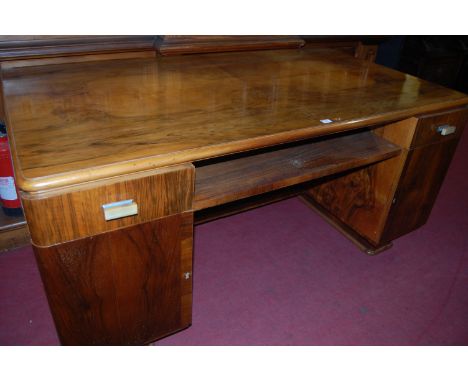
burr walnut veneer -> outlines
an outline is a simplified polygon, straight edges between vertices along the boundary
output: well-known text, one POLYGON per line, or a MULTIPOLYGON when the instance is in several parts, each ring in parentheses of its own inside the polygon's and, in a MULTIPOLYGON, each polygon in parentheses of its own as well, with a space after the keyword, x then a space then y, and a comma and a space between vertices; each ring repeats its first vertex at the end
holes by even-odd
POLYGON ((392 240, 419 227, 426 222, 468 117, 468 96, 348 55, 338 50, 300 48, 294 39, 283 38, 282 43, 293 49, 179 55, 180 39, 177 50, 166 46, 170 39, 160 42, 168 55, 162 56, 148 50, 92 54, 73 57, 34 58, 2 63, 2 93, 17 180, 35 252, 59 336, 63 344, 144 344, 191 325, 193 223, 205 221, 297 194, 370 255, 389 247, 392 240))

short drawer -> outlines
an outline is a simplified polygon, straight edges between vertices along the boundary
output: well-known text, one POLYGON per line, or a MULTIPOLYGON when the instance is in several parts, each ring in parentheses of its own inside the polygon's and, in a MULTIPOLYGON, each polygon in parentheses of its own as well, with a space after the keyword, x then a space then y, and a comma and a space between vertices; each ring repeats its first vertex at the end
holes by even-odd
POLYGON ((468 121, 468 108, 464 108, 447 112, 423 116, 420 117, 418 122, 411 146, 416 147, 434 143, 442 142, 451 139, 459 137, 468 121))
POLYGON ((188 164, 149 171, 90 183, 61 190, 52 191, 38 195, 22 193, 22 202, 31 235, 32 241, 36 246, 48 246, 82 238, 142 223, 191 210, 194 184, 194 169, 192 165, 188 164))

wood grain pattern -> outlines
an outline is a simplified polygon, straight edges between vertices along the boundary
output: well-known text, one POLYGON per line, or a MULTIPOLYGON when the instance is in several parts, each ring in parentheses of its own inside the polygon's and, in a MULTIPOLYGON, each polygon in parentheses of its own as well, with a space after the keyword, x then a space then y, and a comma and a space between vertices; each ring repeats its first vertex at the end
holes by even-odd
POLYGON ((6 214, 5 213, 1 208, 0 211, 0 232, 6 231, 18 228, 26 225, 26 222, 24 216, 10 216, 6 214))
POLYGON ((434 115, 429 115, 421 117, 419 120, 414 138, 412 143, 412 147, 420 146, 435 143, 440 143, 452 139, 457 139, 460 137, 463 130, 468 121, 468 108, 464 108, 459 110, 442 113, 438 113, 434 115), (443 125, 451 125, 457 127, 456 131, 452 134, 444 136, 437 132, 437 128, 443 125))
POLYGON ((157 218, 191 210, 194 176, 193 165, 180 165, 141 173, 131 176, 115 178, 87 184, 83 186, 35 195, 22 193, 22 201, 25 214, 30 230, 33 243, 38 246, 47 246, 93 235, 152 220, 157 218), (102 204, 132 199, 138 204, 138 215, 108 221, 104 219, 102 204))
MULTIPOLYGON (((336 50, 298 49, 241 53, 224 53, 171 57, 143 57, 115 41, 112 49, 120 60, 100 60, 115 57, 96 45, 95 55, 82 56, 84 49, 76 44, 66 53, 55 46, 48 52, 42 48, 30 57, 57 57, 3 64, 1 73, 7 123, 10 129, 14 163, 42 277, 61 341, 65 344, 142 344, 181 329, 191 324, 193 210, 209 209, 197 222, 221 215, 215 206, 228 202, 228 214, 261 204, 260 195, 273 189, 264 202, 294 194, 308 181, 328 175, 308 193, 327 218, 347 235, 372 252, 388 248, 391 240, 425 223, 453 154, 459 135, 441 139, 432 135, 432 124, 452 120, 460 124, 466 112, 446 114, 468 104, 468 96, 371 63, 376 50, 357 44, 356 59, 336 50), (133 198, 139 206, 139 215, 107 222, 103 219, 101 204, 133 198), (373 132, 354 132, 358 129, 384 125, 373 132), (195 169, 190 162, 211 159, 195 169), (62 58, 63 54, 78 54, 77 58, 62 58), (292 143, 321 137, 314 142, 292 143), (244 204, 233 202, 247 197, 244 204), (238 154, 252 149, 261 151, 238 154)), ((221 44, 200 40, 198 46, 202 51, 260 48, 257 42, 221 44)), ((174 52, 191 54, 188 42, 180 41, 174 52)), ((26 52, 16 51, 23 58, 26 52)))
POLYGON ((417 148, 409 152, 407 161, 395 195, 395 203, 392 208, 386 224, 385 231, 383 235, 385 241, 393 240, 403 235, 416 229, 425 224, 429 216, 445 176, 459 140, 455 138, 438 143, 417 148))
POLYGON ((314 187, 308 191, 308 195, 312 197, 318 205, 322 206, 332 216, 351 228, 361 236, 367 239, 375 245, 379 242, 380 233, 378 231, 379 223, 384 207, 383 203, 375 197, 374 188, 373 167, 367 167, 367 168, 349 173, 340 175, 319 185, 314 187))
POLYGON ((378 45, 368 45, 364 44, 360 41, 357 45, 354 56, 357 58, 365 60, 370 62, 374 62, 376 58, 378 49, 378 45))
POLYGON ((0 231, 0 252, 6 251, 25 246, 30 244, 31 240, 27 225, 23 225, 14 229, 8 230, 4 230, 0 231))
POLYGON ((324 183, 309 190, 308 194, 314 202, 330 215, 330 219, 340 221, 347 229, 348 233, 354 231, 357 239, 360 235, 376 247, 388 244, 392 240, 421 226, 427 221, 453 155, 459 138, 468 119, 468 109, 460 109, 431 115, 424 115, 417 118, 412 118, 375 129, 375 134, 403 147, 401 153, 396 157, 361 170, 324 183), (436 132, 434 127, 443 124, 453 124, 457 126, 457 133, 443 137, 436 132))
POLYGON ((0 35, 0 61, 34 58, 43 57, 41 58, 76 55, 83 55, 97 53, 102 53, 151 50, 154 50, 154 46, 155 36, 94 36, 90 35, 86 36, 72 35, 20 35, 12 36, 0 35))
POLYGON ((381 243, 382 233, 387 220, 388 214, 393 203, 395 193, 397 189, 398 183, 407 159, 408 152, 408 148, 413 139, 418 121, 416 118, 411 118, 376 128, 372 131, 377 135, 403 148, 399 155, 395 157, 372 166, 373 190, 377 208, 375 208, 374 213, 377 217, 377 223, 372 232, 370 239, 380 247, 381 243))
POLYGON ((25 191, 36 191, 175 164, 187 162, 319 136, 397 120, 423 113, 468 104, 468 96, 332 50, 282 50, 165 57, 150 59, 121 60, 18 68, 2 71, 8 124, 12 133, 12 148, 19 187, 25 191), (333 120, 329 125, 319 121, 326 118, 333 120))
POLYGON ((9 216, 4 213, 0 209, 0 252, 12 249, 26 245, 30 243, 30 237, 27 225, 24 216, 9 216))
POLYGON ((391 142, 396 144, 403 148, 408 149, 412 147, 413 138, 415 133, 418 122, 418 118, 413 117, 407 119, 390 124, 384 125, 378 127, 372 130, 376 135, 380 136, 391 142))
POLYGON ((94 61, 117 60, 115 59, 122 60, 140 58, 150 58, 155 57, 155 52, 144 50, 145 51, 111 53, 93 54, 52 57, 22 60, 12 60, 0 62, 0 66, 2 70, 7 70, 15 68, 21 68, 33 66, 37 66, 52 65, 70 63, 78 63, 94 61))
MULTIPOLYGON (((415 117, 380 127, 373 130, 374 134, 383 138, 403 148, 398 156, 378 163, 367 168, 347 174, 337 176, 335 179, 328 180, 310 189, 307 194, 322 209, 330 214, 330 222, 340 221, 342 225, 349 228, 345 231, 349 237, 355 231, 355 241, 359 243, 364 237, 371 245, 366 247, 373 252, 378 248, 382 247, 381 242, 383 232, 401 174, 405 165, 408 151, 405 147, 409 147, 412 141, 418 121, 415 117)), ((388 241, 382 244, 387 247, 388 241)))
POLYGON ((354 243, 357 247, 368 255, 376 255, 392 247, 394 243, 390 242, 384 242, 376 244, 371 242, 367 239, 358 233, 347 224, 333 215, 308 194, 303 194, 300 198, 306 205, 312 209, 327 221, 331 225, 346 237, 354 243))
POLYGON ((222 36, 180 36, 154 36, 150 35, 144 36, 117 36, 41 35, 1 35, 0 40, 0 60, 41 58, 64 56, 93 54, 93 53, 152 50, 159 49, 162 54, 199 53, 210 51, 255 50, 267 48, 297 48, 303 45, 307 40, 307 46, 316 48, 345 47, 350 47, 353 53, 359 42, 365 45, 375 45, 386 40, 381 36, 281 36, 277 35, 271 36, 262 35, 222 36))
POLYGON ((293 185, 365 165, 389 158, 396 155, 400 152, 400 148, 374 135, 370 132, 366 131, 359 133, 312 141, 308 143, 247 156, 198 167, 196 169, 195 193, 193 207, 195 211, 281 188, 293 185))
POLYGON ((62 344, 69 345, 131 345, 147 343, 188 326, 191 320, 191 293, 192 277, 185 279, 184 274, 192 271, 192 235, 193 213, 185 213, 99 235, 46 248, 34 247, 37 260, 53 316, 62 344))
POLYGON ((298 48, 304 45, 305 42, 297 36, 281 36, 277 35, 273 36, 261 35, 225 35, 211 36, 197 35, 168 35, 164 36, 159 36, 156 40, 156 45, 158 52, 162 55, 174 55, 233 51, 246 51, 253 50, 272 49, 298 48))

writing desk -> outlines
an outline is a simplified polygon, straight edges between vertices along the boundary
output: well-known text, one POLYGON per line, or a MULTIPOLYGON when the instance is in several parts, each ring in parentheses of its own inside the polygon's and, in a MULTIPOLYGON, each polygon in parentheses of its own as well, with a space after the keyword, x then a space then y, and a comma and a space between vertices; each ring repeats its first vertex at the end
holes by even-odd
POLYGON ((5 109, 17 181, 37 260, 59 336, 63 344, 143 344, 191 325, 193 224, 297 194, 369 254, 388 248, 394 239, 424 224, 428 217, 464 126, 468 119, 468 96, 368 62, 356 59, 338 51, 297 49, 159 57, 147 53, 94 57, 9 62, 2 64, 2 81, 5 109))

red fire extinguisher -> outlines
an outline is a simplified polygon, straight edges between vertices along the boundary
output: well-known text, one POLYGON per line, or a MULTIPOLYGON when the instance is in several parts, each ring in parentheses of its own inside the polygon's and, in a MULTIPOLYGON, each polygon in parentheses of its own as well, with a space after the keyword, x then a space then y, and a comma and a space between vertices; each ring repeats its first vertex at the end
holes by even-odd
POLYGON ((18 191, 15 184, 14 175, 11 159, 11 157, 5 125, 0 120, 0 199, 3 211, 10 216, 17 216, 22 214, 21 204, 18 195, 18 191))

